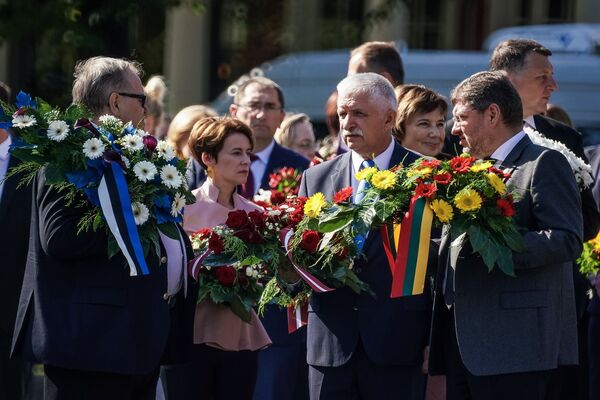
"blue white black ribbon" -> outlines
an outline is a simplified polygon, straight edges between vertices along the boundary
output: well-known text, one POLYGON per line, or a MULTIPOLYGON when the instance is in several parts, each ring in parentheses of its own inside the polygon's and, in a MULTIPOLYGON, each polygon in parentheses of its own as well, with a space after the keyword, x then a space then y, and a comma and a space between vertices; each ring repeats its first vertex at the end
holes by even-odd
POLYGON ((119 247, 127 260, 130 270, 130 276, 145 275, 149 275, 149 270, 145 260, 143 251, 133 213, 127 185, 121 166, 115 162, 109 162, 105 170, 98 189, 99 198, 102 211, 108 226, 115 238, 119 247))

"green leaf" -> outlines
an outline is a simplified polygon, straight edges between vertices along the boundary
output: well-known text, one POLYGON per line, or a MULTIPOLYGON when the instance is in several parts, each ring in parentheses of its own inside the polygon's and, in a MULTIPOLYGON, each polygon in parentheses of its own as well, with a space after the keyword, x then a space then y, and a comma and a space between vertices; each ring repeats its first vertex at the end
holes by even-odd
POLYGON ((518 231, 515 226, 511 224, 511 225, 504 230, 500 232, 503 240, 511 250, 518 252, 522 252, 525 251, 525 246, 524 242, 523 237, 518 231))
POLYGON ((241 261, 240 261, 239 265, 242 266, 248 266, 260 264, 263 260, 260 258, 254 255, 250 255, 252 256, 247 257, 241 261))
POLYGON ((46 162, 45 158, 37 154, 31 153, 34 148, 26 147, 17 147, 19 148, 14 148, 10 150, 11 155, 15 156, 17 158, 22 161, 27 162, 34 162, 38 164, 38 168, 46 162))
POLYGON ((112 234, 110 234, 108 238, 108 246, 107 250, 108 258, 110 259, 120 252, 121 251, 118 245, 116 240, 112 234))
POLYGON ((59 166, 55 164, 48 164, 45 172, 46 184, 52 185, 64 182, 65 178, 65 171, 59 166))
POLYGON ((94 217, 92 227, 93 231, 97 231, 99 227, 103 224, 103 221, 100 213, 96 213, 96 214, 94 217))
POLYGON ((475 252, 480 254, 484 262, 488 268, 488 272, 492 270, 495 264, 498 254, 497 250, 494 245, 489 236, 485 233, 476 225, 473 225, 469 228, 468 233, 470 240, 471 245, 474 251, 475 252))
POLYGON ((179 235, 177 226, 173 223, 172 222, 168 222, 166 223, 160 224, 159 223, 158 228, 161 232, 167 236, 172 239, 177 240, 179 239, 179 235))
POLYGON ((501 250, 500 250, 498 259, 497 263, 500 269, 504 273, 509 276, 515 277, 514 266, 512 255, 512 251, 510 249, 505 247, 501 250))

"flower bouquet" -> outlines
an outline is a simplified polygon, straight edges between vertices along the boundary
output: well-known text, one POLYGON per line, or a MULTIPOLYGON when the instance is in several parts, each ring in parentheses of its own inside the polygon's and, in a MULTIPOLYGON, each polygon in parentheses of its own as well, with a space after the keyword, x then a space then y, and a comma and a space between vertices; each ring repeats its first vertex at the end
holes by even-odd
POLYGON ((402 220, 404 225, 416 224, 425 220, 428 208, 433 211, 433 221, 449 225, 451 239, 454 247, 460 245, 468 238, 474 252, 479 253, 490 271, 497 265, 504 274, 514 276, 514 266, 512 258, 512 251, 523 251, 523 241, 513 218, 515 212, 512 193, 506 188, 505 181, 511 175, 497 168, 489 161, 477 160, 466 153, 446 161, 419 159, 405 169, 401 166, 391 171, 379 171, 374 168, 361 170, 357 179, 364 179, 371 185, 366 191, 364 201, 370 205, 364 213, 371 216, 375 226, 402 220), (419 210, 419 199, 423 199, 419 210))
POLYGON ((579 266, 579 270, 583 275, 588 276, 595 277, 600 269, 600 231, 595 238, 588 241, 583 244, 583 250, 581 256, 577 259, 577 263, 579 266))
POLYGON ((88 209, 78 224, 79 232, 87 230, 110 229, 108 254, 112 256, 121 250, 127 256, 131 275, 149 274, 143 257, 153 245, 160 255, 159 241, 165 236, 172 239, 182 240, 174 222, 181 222, 183 206, 194 198, 187 188, 185 177, 185 163, 177 159, 171 146, 111 116, 101 116, 97 125, 90 122, 91 114, 82 105, 72 105, 63 112, 38 98, 34 100, 22 91, 17 97, 16 108, 6 104, 0 106, 0 127, 11 127, 15 136, 9 152, 24 162, 11 170, 8 175, 24 172, 23 184, 31 183, 38 171, 43 170, 47 183, 64 192, 68 204, 88 209), (121 235, 124 230, 129 235, 121 235))
POLYGON ((265 240, 260 230, 266 227, 266 217, 262 211, 253 211, 249 213, 242 210, 237 210, 229 213, 226 223, 211 229, 203 229, 191 235, 192 246, 197 257, 190 262, 191 274, 199 283, 198 303, 206 299, 218 304, 227 304, 236 315, 246 322, 251 322, 251 309, 257 302, 262 292, 269 265, 277 262, 277 252, 273 253, 272 249, 273 245, 265 240))
POLYGON ((257 204, 265 208, 275 205, 283 204, 289 196, 297 196, 299 188, 302 175, 300 171, 291 167, 283 167, 269 175, 269 182, 270 190, 259 189, 253 200, 257 204))
POLYGON ((300 198, 294 199, 282 206, 285 212, 280 219, 280 240, 293 269, 300 278, 294 287, 281 276, 282 266, 281 262, 273 271, 273 276, 267 285, 259 303, 261 307, 270 302, 275 302, 281 306, 294 307, 306 301, 311 292, 327 292, 346 285, 357 293, 366 292, 373 294, 369 287, 359 279, 352 269, 355 258, 359 256, 360 250, 354 240, 354 232, 350 222, 356 210, 343 206, 352 195, 352 188, 348 187, 335 194, 332 202, 326 201, 322 193, 317 193, 307 199, 300 198), (337 215, 342 212, 349 216, 346 224, 330 224, 328 216, 337 215))

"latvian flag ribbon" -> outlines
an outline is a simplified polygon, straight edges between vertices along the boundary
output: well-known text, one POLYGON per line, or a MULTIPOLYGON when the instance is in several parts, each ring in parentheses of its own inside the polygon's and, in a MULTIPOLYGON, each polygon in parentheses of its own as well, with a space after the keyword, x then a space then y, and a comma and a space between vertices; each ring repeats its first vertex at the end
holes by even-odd
POLYGON ((99 185, 98 192, 101 208, 109 228, 116 239, 117 243, 128 263, 130 271, 130 276, 149 275, 149 270, 145 260, 142 247, 135 222, 126 180, 120 165, 115 162, 108 162, 99 185))
POLYGON ((433 219, 433 213, 425 198, 412 198, 409 209, 401 224, 389 224, 381 226, 381 232, 384 248, 393 277, 390 298, 423 294, 429 253, 431 227, 433 219))
POLYGON ((287 309, 288 329, 288 333, 292 333, 299 329, 303 326, 307 325, 308 319, 308 304, 306 301, 295 305, 289 305, 287 309))

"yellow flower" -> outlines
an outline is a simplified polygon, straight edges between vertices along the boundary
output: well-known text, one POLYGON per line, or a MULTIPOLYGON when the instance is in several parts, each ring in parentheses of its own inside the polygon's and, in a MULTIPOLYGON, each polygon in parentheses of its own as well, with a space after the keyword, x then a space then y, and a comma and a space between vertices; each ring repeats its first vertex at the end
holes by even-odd
POLYGON ((484 161, 486 162, 480 162, 476 163, 471 166, 470 171, 475 172, 479 172, 484 171, 488 169, 494 165, 489 161, 484 161))
POLYGON ((320 192, 316 193, 307 200, 304 206, 304 214, 310 218, 314 218, 318 217, 321 212, 322 208, 326 205, 326 201, 324 195, 320 192))
POLYGON ((596 237, 592 239, 588 242, 592 247, 595 250, 599 250, 600 248, 600 232, 599 232, 596 237))
POLYGON ((372 175, 376 173, 379 170, 375 167, 368 167, 358 171, 355 175, 355 176, 358 181, 365 180, 369 181, 371 179, 372 175))
POLYGON ((454 201, 455 206, 462 212, 472 211, 476 211, 481 207, 482 199, 478 192, 472 189, 463 189, 455 196, 454 201))
POLYGON ((505 184, 499 176, 493 173, 487 173, 486 176, 489 182, 500 195, 503 195, 506 191, 506 186, 505 184))
POLYGON ((388 189, 394 186, 396 179, 396 175, 392 172, 388 170, 382 170, 384 171, 379 171, 374 174, 371 179, 371 184, 376 188, 382 190, 388 189))
POLYGON ((407 177, 417 176, 426 177, 430 175, 432 171, 432 167, 422 167, 424 168, 412 169, 408 171, 407 172, 407 177))
POLYGON ((451 205, 445 201, 441 199, 436 199, 431 202, 430 206, 441 223, 446 223, 453 219, 453 209, 451 205))

